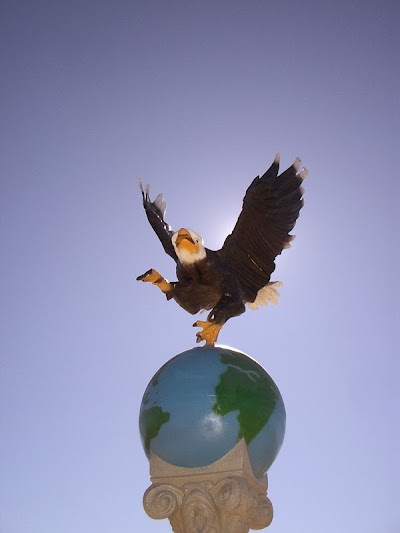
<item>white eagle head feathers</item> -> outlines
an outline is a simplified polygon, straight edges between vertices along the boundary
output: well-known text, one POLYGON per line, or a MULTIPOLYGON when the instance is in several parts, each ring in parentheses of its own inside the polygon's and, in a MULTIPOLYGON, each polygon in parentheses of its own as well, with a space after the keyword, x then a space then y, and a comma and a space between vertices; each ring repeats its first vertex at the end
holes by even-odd
POLYGON ((206 251, 204 246, 202 237, 194 231, 186 228, 181 228, 172 235, 172 243, 179 260, 182 263, 190 264, 201 260, 206 257, 206 251))

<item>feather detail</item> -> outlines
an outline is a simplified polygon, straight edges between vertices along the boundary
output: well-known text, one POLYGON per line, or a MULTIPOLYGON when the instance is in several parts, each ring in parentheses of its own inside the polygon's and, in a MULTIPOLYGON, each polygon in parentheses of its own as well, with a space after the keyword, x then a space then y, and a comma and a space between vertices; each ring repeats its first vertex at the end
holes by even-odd
POLYGON ((166 207, 166 203, 163 198, 163 194, 161 192, 156 198, 154 201, 154 205, 159 209, 163 218, 165 215, 166 207))
POLYGON ((283 283, 279 281, 270 282, 258 291, 256 298, 253 302, 245 302, 248 307, 253 310, 257 310, 261 306, 266 306, 269 302, 275 305, 278 304, 278 299, 280 295, 276 287, 279 287, 283 285, 283 283))
POLYGON ((149 222, 162 244, 166 253, 172 257, 177 262, 177 257, 171 239, 174 232, 164 218, 166 210, 166 203, 164 200, 162 192, 157 196, 154 202, 151 201, 150 196, 150 186, 146 185, 145 190, 141 179, 138 179, 138 184, 142 195, 144 208, 149 222))

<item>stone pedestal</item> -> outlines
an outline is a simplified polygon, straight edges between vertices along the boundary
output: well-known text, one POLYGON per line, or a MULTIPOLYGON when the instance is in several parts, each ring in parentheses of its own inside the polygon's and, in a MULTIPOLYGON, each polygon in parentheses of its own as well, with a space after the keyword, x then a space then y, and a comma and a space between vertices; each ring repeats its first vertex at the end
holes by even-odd
POLYGON ((188 468, 175 466, 164 461, 152 452, 150 456, 150 472, 152 484, 144 493, 143 504, 146 512, 152 519, 162 519, 169 518, 174 533, 247 533, 250 529, 257 530, 265 528, 271 523, 273 515, 272 505, 267 495, 267 476, 257 479, 253 474, 244 438, 233 449, 220 459, 208 466, 188 468))

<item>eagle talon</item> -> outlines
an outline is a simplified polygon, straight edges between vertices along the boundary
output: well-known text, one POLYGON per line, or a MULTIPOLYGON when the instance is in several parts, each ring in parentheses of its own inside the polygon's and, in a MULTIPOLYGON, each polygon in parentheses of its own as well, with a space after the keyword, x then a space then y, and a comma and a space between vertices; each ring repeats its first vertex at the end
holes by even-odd
POLYGON ((200 342, 205 341, 205 345, 209 345, 213 346, 217 340, 218 336, 223 324, 219 324, 214 322, 206 321, 197 321, 192 325, 195 327, 200 327, 204 329, 196 334, 196 343, 200 342))
POLYGON ((154 269, 150 269, 143 274, 137 277, 137 281, 150 282, 154 283, 152 282, 156 281, 156 279, 160 278, 160 274, 156 271, 154 269))
POLYGON ((151 269, 136 278, 138 281, 149 282, 159 287, 162 292, 167 293, 171 290, 172 285, 162 276, 154 269, 151 269))

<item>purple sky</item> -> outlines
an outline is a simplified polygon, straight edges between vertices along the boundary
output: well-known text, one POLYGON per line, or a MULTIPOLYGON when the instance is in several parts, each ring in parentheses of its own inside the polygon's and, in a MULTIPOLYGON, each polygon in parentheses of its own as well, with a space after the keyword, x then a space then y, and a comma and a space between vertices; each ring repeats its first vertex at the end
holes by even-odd
POLYGON ((167 197, 167 220, 176 230, 183 225, 200 232, 209 248, 219 248, 236 221, 246 187, 280 152, 284 169, 299 155, 309 170, 305 199, 292 249, 280 256, 274 278, 283 281, 280 304, 232 319, 221 332, 220 342, 242 350, 258 360, 274 378, 283 395, 287 411, 287 431, 283 449, 269 472, 270 496, 276 512, 270 533, 396 533, 400 531, 399 480, 399 288, 398 282, 399 120, 399 5, 398 1, 229 1, 214 2, 3 0, 0 5, 1 103, 1 223, 0 533, 119 533, 171 531, 168 521, 152 521, 142 510, 142 495, 149 484, 148 463, 141 448, 137 420, 142 395, 152 375, 167 359, 194 345, 193 318, 148 285, 137 283, 134 278, 152 266, 173 280, 175 264, 165 253, 145 218, 137 185, 138 176, 167 197))

